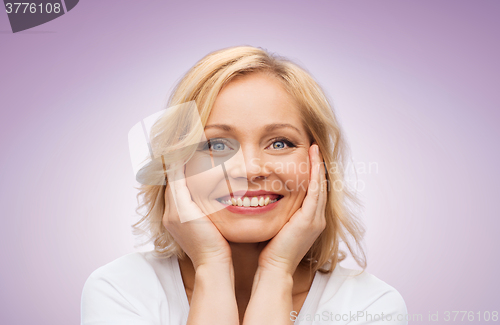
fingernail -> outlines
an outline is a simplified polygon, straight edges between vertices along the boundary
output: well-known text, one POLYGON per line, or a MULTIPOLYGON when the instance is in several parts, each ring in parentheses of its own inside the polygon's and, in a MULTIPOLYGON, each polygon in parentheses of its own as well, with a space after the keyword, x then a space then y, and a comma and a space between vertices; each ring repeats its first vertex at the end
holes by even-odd
POLYGON ((316 154, 317 155, 319 155, 319 150, 317 144, 316 146, 315 144, 314 151, 316 154))

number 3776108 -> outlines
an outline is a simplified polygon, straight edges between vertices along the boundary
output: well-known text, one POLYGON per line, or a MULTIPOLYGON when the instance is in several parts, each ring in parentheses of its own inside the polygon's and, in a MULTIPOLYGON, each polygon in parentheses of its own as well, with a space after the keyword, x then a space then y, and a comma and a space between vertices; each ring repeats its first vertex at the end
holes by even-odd
POLYGON ((16 14, 44 13, 60 13, 62 8, 61 9, 61 4, 57 2, 53 3, 48 2, 41 4, 43 3, 38 4, 34 3, 5 3, 6 8, 6 12, 9 14, 13 13, 16 14))

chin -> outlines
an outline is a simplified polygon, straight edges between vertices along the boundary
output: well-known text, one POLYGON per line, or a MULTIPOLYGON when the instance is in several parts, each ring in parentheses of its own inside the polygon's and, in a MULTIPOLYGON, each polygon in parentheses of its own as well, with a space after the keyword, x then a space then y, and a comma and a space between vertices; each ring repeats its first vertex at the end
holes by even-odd
POLYGON ((263 230, 261 229, 251 229, 242 227, 236 231, 221 231, 222 234, 228 242, 239 243, 255 243, 264 242, 269 240, 273 238, 280 231, 270 231, 270 229, 263 230))

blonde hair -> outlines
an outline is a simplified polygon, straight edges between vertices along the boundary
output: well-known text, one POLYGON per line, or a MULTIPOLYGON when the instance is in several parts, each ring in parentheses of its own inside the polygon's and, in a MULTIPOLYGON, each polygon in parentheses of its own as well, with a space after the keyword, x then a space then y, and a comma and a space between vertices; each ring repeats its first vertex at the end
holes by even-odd
MULTIPOLYGON (((345 182, 344 168, 348 152, 344 137, 331 106, 320 86, 303 68, 283 57, 270 53, 263 49, 249 46, 236 46, 209 53, 189 70, 176 86, 168 101, 168 107, 192 101, 196 103, 203 126, 205 126, 217 96, 223 87, 236 77, 258 72, 266 72, 276 77, 295 100, 300 109, 302 121, 310 139, 318 145, 324 159, 329 186, 328 197, 326 205, 326 227, 300 263, 310 266, 314 272, 318 270, 325 273, 332 272, 338 262, 346 259, 346 253, 339 248, 343 242, 360 268, 366 269, 366 257, 361 243, 364 233, 364 228, 351 209, 360 203, 345 182)), ((185 254, 163 225, 162 220, 166 205, 164 197, 167 184, 162 185, 140 185, 137 196, 139 204, 136 210, 143 217, 133 225, 134 233, 147 233, 148 241, 153 241, 155 253, 159 256, 170 256, 174 254, 182 258, 185 254), (147 209, 143 215, 140 211, 143 207, 147 209)), ((160 121, 153 128, 150 136, 152 146, 158 147, 165 144, 165 127, 160 121)))

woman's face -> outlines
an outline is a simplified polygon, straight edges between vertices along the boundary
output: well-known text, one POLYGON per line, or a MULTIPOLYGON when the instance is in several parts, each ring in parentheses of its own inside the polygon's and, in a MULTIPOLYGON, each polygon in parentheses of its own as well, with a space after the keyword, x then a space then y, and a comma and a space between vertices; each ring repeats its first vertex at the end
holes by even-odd
POLYGON ((308 152, 310 145, 309 139, 301 121, 297 105, 275 77, 262 73, 253 73, 233 80, 223 88, 217 97, 205 128, 205 137, 211 143, 203 150, 199 150, 186 165, 186 175, 197 174, 185 179, 194 202, 198 204, 228 241, 242 243, 261 242, 273 238, 294 213, 301 207, 309 181, 309 163, 308 152), (193 172, 213 158, 234 155, 224 163, 225 173, 221 165, 200 173, 193 172))

